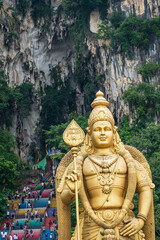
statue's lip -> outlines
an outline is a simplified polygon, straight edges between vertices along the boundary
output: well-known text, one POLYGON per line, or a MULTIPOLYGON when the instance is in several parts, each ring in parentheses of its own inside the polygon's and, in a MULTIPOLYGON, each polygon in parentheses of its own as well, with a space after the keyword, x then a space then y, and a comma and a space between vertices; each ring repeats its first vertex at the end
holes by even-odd
POLYGON ((99 139, 102 141, 104 141, 108 138, 105 137, 101 137, 99 139))

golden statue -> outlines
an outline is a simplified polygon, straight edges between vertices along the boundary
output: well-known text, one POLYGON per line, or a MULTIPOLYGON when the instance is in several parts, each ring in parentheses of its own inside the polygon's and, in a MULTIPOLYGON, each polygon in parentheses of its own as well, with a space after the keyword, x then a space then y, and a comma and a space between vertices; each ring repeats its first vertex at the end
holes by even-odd
MULTIPOLYGON (((153 195, 152 190, 154 187, 151 176, 150 168, 144 156, 137 149, 127 145, 123 145, 118 134, 112 114, 108 108, 109 104, 105 98, 103 93, 99 91, 96 95, 97 96, 91 105, 93 109, 89 117, 87 132, 85 139, 84 145, 77 150, 78 154, 76 158, 77 166, 74 164, 72 152, 67 153, 58 166, 56 177, 57 201, 59 232, 59 240, 155 240, 154 220, 153 199, 153 195), (79 221, 72 237, 71 236, 70 203, 75 200, 75 187, 81 201, 79 221), (139 194, 138 211, 138 215, 135 217, 133 211, 134 207, 132 200, 136 190, 139 194)), ((78 127, 75 131, 72 126, 67 131, 74 134, 72 138, 69 134, 68 139, 69 143, 73 139, 75 143, 79 141, 79 143, 83 141, 78 127), (76 139, 76 131, 78 134, 76 139)), ((63 135, 67 136, 67 132, 63 135)))

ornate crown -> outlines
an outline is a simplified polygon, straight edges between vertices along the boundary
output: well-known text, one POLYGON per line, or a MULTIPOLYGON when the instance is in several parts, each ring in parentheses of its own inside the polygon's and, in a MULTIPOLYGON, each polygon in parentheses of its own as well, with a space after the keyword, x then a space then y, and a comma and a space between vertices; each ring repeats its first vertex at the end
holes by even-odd
POLYGON ((91 105, 93 109, 89 117, 88 122, 88 126, 91 127, 92 127, 93 124, 98 121, 109 121, 113 127, 115 123, 115 122, 112 114, 108 108, 109 104, 109 103, 103 96, 105 95, 100 91, 99 90, 96 94, 96 98, 94 100, 91 105))

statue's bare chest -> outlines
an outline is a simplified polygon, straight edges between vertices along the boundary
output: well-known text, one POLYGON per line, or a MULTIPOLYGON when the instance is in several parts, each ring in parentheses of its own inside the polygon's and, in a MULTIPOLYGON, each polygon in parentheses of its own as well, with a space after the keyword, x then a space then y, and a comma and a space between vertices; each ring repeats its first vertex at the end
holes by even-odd
POLYGON ((91 201, 94 199, 95 195, 98 195, 99 197, 100 198, 107 194, 108 198, 112 191, 112 196, 114 192, 115 187, 116 188, 116 194, 114 194, 114 197, 117 196, 118 191, 117 190, 118 188, 120 191, 119 196, 121 196, 122 195, 125 188, 126 183, 127 167, 125 162, 124 159, 117 154, 112 154, 114 155, 106 156, 96 156, 92 155, 85 159, 83 167, 83 171, 85 182, 86 187, 89 193, 91 201))
POLYGON ((127 167, 125 162, 123 158, 120 156, 116 154, 114 154, 110 156, 96 156, 92 155, 85 159, 83 166, 83 173, 85 177, 89 176, 103 173, 103 175, 107 175, 113 173, 113 172, 117 174, 126 174, 127 172, 127 167))

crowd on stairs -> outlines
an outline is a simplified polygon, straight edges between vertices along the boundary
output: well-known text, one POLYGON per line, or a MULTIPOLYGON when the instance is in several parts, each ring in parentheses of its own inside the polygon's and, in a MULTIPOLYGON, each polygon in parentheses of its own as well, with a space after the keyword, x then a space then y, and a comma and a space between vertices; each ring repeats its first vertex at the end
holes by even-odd
POLYGON ((11 240, 20 239, 47 240, 51 239, 58 240, 58 227, 57 214, 55 194, 55 171, 49 171, 46 175, 40 174, 38 180, 30 179, 26 185, 21 191, 16 191, 13 197, 11 194, 8 195, 7 212, 4 218, 1 223, 0 232, 0 239, 11 240))

